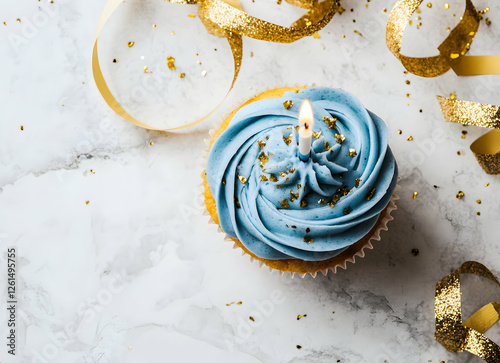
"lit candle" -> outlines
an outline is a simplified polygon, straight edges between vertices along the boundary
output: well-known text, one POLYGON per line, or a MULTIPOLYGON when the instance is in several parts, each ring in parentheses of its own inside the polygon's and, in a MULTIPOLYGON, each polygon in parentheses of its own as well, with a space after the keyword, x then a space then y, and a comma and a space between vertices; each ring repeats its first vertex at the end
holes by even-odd
POLYGON ((303 162, 309 160, 312 137, 312 127, 314 123, 312 107, 308 100, 304 100, 301 107, 299 114, 299 122, 300 126, 299 131, 299 157, 303 162))

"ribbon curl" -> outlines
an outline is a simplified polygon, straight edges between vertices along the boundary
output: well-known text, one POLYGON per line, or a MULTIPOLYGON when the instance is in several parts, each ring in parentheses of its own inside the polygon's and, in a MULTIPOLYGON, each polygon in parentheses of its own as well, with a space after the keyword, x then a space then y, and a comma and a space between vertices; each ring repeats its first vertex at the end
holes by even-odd
POLYGON ((467 351, 483 359, 489 363, 496 363, 500 362, 500 347, 483 334, 500 319, 500 302, 492 302, 484 306, 473 314, 468 320, 462 322, 461 302, 460 275, 464 273, 474 274, 487 278, 500 286, 500 282, 495 277, 485 266, 477 262, 470 261, 464 263, 461 267, 437 283, 436 287, 435 304, 436 328, 435 338, 443 347, 452 352, 460 352, 467 351))
MULTIPOLYGON (((440 55, 428 57, 409 57, 401 54, 401 45, 404 31, 409 22, 412 15, 424 0, 399 0, 389 15, 386 32, 386 42, 389 49, 410 73, 424 77, 435 77, 443 74, 451 68, 458 76, 482 75, 491 74, 500 75, 500 55, 480 56, 466 56, 479 26, 481 14, 476 10, 471 0, 466 0, 466 5, 464 13, 460 21, 438 48, 440 55)), ((500 106, 491 105, 448 98, 437 96, 445 121, 491 128, 500 129, 500 106)), ((500 174, 500 134, 499 130, 493 130, 479 138, 471 145, 471 149, 483 169, 489 174, 500 174)))
POLYGON ((312 35, 327 25, 339 8, 338 0, 327 0, 320 2, 313 0, 285 0, 291 4, 309 10, 308 12, 297 20, 289 27, 277 25, 252 16, 242 11, 239 0, 165 0, 172 3, 193 5, 199 3, 198 15, 208 32, 213 35, 226 37, 232 51, 234 63, 234 73, 231 85, 226 94, 218 105, 206 115, 199 119, 182 126, 163 129, 153 127, 139 121, 129 114, 114 97, 106 83, 99 64, 97 43, 99 35, 105 24, 123 0, 109 0, 105 6, 99 21, 95 37, 92 59, 93 76, 99 91, 106 102, 118 115, 135 125, 146 129, 158 131, 173 131, 189 127, 198 124, 209 116, 217 109, 227 96, 236 81, 241 66, 243 47, 243 36, 265 41, 285 43, 290 43, 307 36, 312 35))

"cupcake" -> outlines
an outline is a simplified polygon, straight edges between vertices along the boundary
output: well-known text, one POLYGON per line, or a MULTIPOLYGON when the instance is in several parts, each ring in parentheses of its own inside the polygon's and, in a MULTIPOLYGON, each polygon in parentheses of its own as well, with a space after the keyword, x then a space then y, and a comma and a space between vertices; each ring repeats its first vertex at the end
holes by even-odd
POLYGON ((354 262, 355 256, 364 257, 363 248, 372 248, 370 240, 379 239, 380 232, 392 218, 389 214, 395 207, 398 172, 396 161, 388 145, 388 132, 385 123, 377 116, 366 109, 356 97, 339 89, 319 87, 289 87, 270 90, 255 97, 232 112, 214 133, 210 142, 204 177, 204 199, 206 208, 213 220, 234 243, 248 255, 273 269, 285 272, 316 275, 318 271, 327 272, 340 266, 345 268, 347 261, 354 262), (310 156, 306 161, 299 157, 299 110, 303 100, 308 100, 312 106, 314 120, 310 156))

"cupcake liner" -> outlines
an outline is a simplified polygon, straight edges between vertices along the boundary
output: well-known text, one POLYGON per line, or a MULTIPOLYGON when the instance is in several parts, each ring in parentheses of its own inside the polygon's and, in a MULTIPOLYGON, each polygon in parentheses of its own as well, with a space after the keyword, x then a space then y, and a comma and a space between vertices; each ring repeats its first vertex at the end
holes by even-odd
MULTIPOLYGON (((346 252, 351 248, 355 248, 343 261, 333 264, 327 268, 314 271, 306 272, 302 273, 277 269, 267 265, 262 261, 254 257, 247 253, 237 244, 235 239, 225 233, 220 226, 214 220, 208 210, 205 201, 205 188, 203 183, 201 183, 199 192, 200 198, 200 207, 202 208, 204 216, 208 216, 208 224, 214 224, 218 226, 218 232, 225 234, 224 241, 233 243, 233 249, 239 249, 242 256, 247 255, 251 262, 257 262, 261 268, 265 266, 269 268, 270 273, 278 273, 281 275, 289 271, 291 277, 298 275, 302 278, 310 274, 314 279, 320 271, 325 277, 329 272, 336 273, 338 268, 347 269, 347 262, 354 264, 356 261, 356 257, 361 258, 365 257, 365 249, 374 249, 372 241, 381 241, 380 232, 388 230, 387 223, 395 218, 391 214, 397 207, 396 202, 399 198, 398 194, 400 189, 399 183, 397 184, 390 200, 386 208, 382 211, 376 224, 368 234, 359 241, 347 248, 346 252), (359 243, 364 240, 364 243, 359 243)), ((221 126, 225 118, 214 122, 213 128, 209 130, 209 138, 203 140, 208 147, 203 151, 200 164, 202 168, 201 178, 203 179, 206 168, 210 146, 213 136, 221 126)))

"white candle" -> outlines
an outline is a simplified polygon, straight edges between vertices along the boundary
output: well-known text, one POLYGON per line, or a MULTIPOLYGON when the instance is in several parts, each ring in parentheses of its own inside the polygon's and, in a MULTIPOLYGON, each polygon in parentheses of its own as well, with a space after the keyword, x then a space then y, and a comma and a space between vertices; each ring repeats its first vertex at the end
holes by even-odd
POLYGON ((299 133, 299 158, 303 161, 307 161, 309 158, 312 139, 312 127, 314 123, 313 113, 311 104, 308 100, 304 100, 300 109, 299 116, 299 126, 300 124, 299 133))

